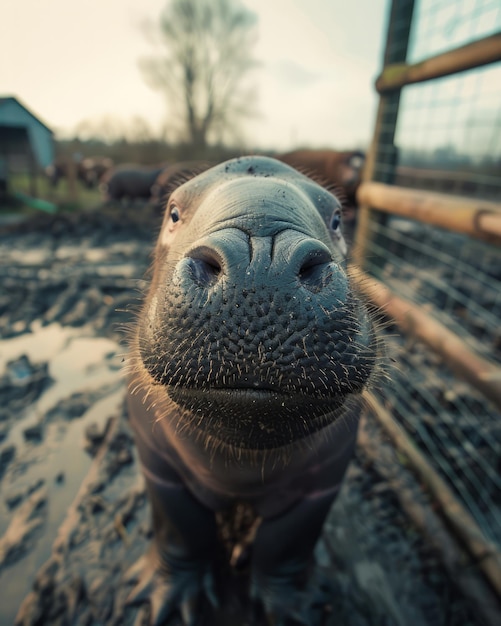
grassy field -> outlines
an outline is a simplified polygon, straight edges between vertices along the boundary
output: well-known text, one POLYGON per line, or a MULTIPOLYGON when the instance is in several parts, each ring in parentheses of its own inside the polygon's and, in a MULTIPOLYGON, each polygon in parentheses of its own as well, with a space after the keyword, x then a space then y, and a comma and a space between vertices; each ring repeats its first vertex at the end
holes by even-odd
POLYGON ((71 194, 66 180, 61 180, 56 188, 52 187, 48 179, 40 175, 36 178, 36 194, 33 201, 31 201, 30 178, 26 175, 19 174, 9 177, 9 196, 7 201, 3 201, 0 205, 0 213, 35 213, 41 210, 51 212, 48 204, 37 202, 37 199, 56 206, 56 211, 84 210, 92 208, 102 202, 102 195, 99 189, 88 189, 77 181, 75 185, 75 194, 71 194))

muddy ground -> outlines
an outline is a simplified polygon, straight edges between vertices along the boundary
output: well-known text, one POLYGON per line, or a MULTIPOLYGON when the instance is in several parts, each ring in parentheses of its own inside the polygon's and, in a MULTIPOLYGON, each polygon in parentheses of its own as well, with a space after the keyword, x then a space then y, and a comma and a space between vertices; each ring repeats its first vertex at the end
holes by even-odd
MULTIPOLYGON (((151 535, 149 512, 124 405, 125 386, 120 371, 124 345, 123 325, 131 321, 140 294, 158 224, 158 216, 148 206, 100 209, 76 215, 38 216, 17 225, 0 227, 0 460, 0 624, 89 626, 147 624, 148 606, 130 607, 123 604, 129 588, 122 581, 123 574, 145 550, 151 535)), ((365 417, 361 434, 361 442, 317 549, 318 566, 333 580, 334 590, 324 624, 353 626, 414 625, 480 626, 487 623, 490 609, 481 610, 458 583, 467 579, 474 589, 480 579, 476 568, 461 551, 456 571, 444 562, 439 548, 448 534, 428 497, 369 415, 365 417), (432 531, 424 534, 409 514, 404 502, 423 508, 432 531)), ((216 624, 236 626, 249 623, 240 590, 246 579, 235 576, 227 583, 224 610, 216 617, 216 624)))

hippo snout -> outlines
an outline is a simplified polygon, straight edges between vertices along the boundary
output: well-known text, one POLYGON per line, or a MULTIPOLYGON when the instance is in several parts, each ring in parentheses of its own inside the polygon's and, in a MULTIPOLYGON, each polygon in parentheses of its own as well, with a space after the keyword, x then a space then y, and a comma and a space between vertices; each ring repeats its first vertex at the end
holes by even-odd
POLYGON ((236 229, 228 229, 212 235, 196 243, 179 263, 176 269, 176 278, 187 285, 193 282, 203 289, 223 289, 226 284, 248 284, 265 289, 274 288, 279 293, 289 286, 317 293, 328 286, 336 274, 346 280, 345 272, 338 263, 334 262, 331 252, 321 241, 291 230, 284 231, 272 237, 250 237, 245 233, 236 229))
POLYGON ((137 337, 137 352, 141 370, 177 406, 187 424, 194 428, 203 417, 203 434, 251 449, 284 445, 292 439, 301 439, 342 415, 349 400, 363 391, 373 372, 377 343, 368 311, 352 289, 345 267, 339 203, 336 197, 288 167, 265 160, 254 161, 263 171, 245 167, 238 160, 211 170, 179 188, 169 200, 157 250, 152 287, 143 311, 143 322, 137 337))

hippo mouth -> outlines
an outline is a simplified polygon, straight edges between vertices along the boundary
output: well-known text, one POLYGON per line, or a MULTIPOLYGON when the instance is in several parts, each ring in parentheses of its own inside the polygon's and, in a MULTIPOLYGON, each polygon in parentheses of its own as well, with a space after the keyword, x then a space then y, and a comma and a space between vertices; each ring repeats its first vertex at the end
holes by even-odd
POLYGON ((196 389, 179 387, 168 387, 167 392, 170 398, 184 410, 182 421, 206 436, 239 448, 256 449, 269 449, 288 445, 305 438, 338 419, 343 413, 348 394, 335 397, 317 397, 307 394, 286 394, 267 388, 248 388, 244 387, 196 389))

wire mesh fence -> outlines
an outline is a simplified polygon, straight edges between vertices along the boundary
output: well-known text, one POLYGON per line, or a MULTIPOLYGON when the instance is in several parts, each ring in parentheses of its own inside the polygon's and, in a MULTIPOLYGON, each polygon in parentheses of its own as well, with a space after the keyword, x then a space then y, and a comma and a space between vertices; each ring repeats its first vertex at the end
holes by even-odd
MULTIPOLYGON (((383 95, 373 154, 372 180, 403 187, 475 198, 480 206, 483 200, 501 202, 501 62, 410 86, 383 95)), ((379 392, 383 403, 412 436, 434 466, 460 497, 488 538, 501 546, 501 412, 476 389, 455 377, 438 355, 423 345, 402 336, 389 337, 390 350, 396 362, 391 385, 379 392)), ((501 366, 501 247, 416 221, 371 210, 363 240, 363 266, 365 271, 383 282, 396 294, 415 304, 463 340, 471 351, 501 366)), ((407 0, 397 0, 393 5, 385 61, 414 63, 501 30, 501 4, 488 0, 423 0, 414 3, 407 0)))
POLYGON ((501 8, 498 0, 419 0, 415 5, 407 62, 416 63, 430 56, 438 54, 481 38, 496 33, 501 28, 501 8))
MULTIPOLYGON (((439 357, 421 345, 402 339, 390 338, 390 351, 397 364, 392 373, 391 385, 381 390, 385 405, 425 451, 433 464, 445 477, 464 502, 488 537, 501 544, 501 415, 492 404, 473 388, 454 377, 439 357)), ((386 225, 373 223, 377 235, 369 249, 367 269, 399 295, 423 307, 459 336, 477 353, 501 361, 501 281, 501 251, 493 247, 426 226, 415 226, 407 221, 391 218, 386 225), (377 263, 371 263, 372 254, 377 263)))
POLYGON ((398 148, 398 166, 395 175, 395 184, 488 199, 499 198, 501 182, 500 178, 501 156, 501 110, 499 105, 501 78, 501 65, 496 65, 472 70, 436 81, 406 87, 402 94, 395 137, 395 143, 398 148))

